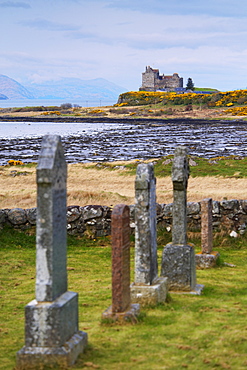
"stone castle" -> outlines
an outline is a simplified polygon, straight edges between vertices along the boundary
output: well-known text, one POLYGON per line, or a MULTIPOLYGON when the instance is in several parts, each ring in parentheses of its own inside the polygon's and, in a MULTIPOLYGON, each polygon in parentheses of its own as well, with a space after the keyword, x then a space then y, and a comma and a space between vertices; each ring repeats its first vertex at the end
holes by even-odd
POLYGON ((159 90, 166 91, 173 91, 177 89, 183 88, 183 78, 181 77, 176 73, 172 75, 168 76, 162 75, 159 74, 159 69, 154 69, 149 66, 147 66, 145 71, 142 75, 142 85, 139 90, 150 91, 155 91, 159 90))

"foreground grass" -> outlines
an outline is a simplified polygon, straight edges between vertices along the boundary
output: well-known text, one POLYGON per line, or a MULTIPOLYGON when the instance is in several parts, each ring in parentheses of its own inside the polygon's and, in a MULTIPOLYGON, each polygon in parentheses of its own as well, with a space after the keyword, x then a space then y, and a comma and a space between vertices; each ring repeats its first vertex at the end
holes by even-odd
MULTIPOLYGON (((247 326, 246 322, 247 308, 246 280, 247 268, 247 238, 232 239, 220 236, 215 238, 215 249, 221 253, 221 265, 211 270, 197 271, 197 282, 206 286, 201 296, 183 295, 171 295, 170 302, 154 307, 142 308, 142 319, 135 325, 128 324, 124 326, 101 324, 101 314, 111 303, 111 259, 110 238, 101 238, 97 240, 78 239, 70 237, 68 241, 68 266, 69 290, 79 292, 79 314, 80 330, 87 331, 89 338, 89 345, 85 353, 81 355, 73 368, 78 369, 90 368, 111 369, 192 369, 245 369, 247 365, 247 326), (236 265, 234 268, 227 267, 223 261, 236 265)), ((0 231, 0 261, 1 266, 0 295, 0 368, 8 370, 15 367, 15 354, 24 345, 24 306, 34 298, 35 270, 35 237, 11 230, 5 229, 0 231)), ((158 237, 160 258, 164 244, 170 240, 170 234, 161 231, 158 237)), ((132 262, 132 281, 134 248, 131 248, 132 262)), ((191 240, 199 247, 200 239, 191 240)))

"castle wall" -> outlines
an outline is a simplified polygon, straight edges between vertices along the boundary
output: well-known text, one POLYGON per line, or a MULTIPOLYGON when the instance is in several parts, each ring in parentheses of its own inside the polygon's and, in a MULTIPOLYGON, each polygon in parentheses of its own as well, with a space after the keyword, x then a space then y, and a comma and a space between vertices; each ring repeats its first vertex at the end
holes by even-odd
POLYGON ((165 89, 169 89, 173 90, 176 88, 183 87, 183 78, 179 77, 180 76, 176 73, 175 73, 171 76, 164 76, 166 75, 161 76, 158 69, 152 69, 149 65, 147 68, 146 66, 146 70, 142 75, 142 85, 140 89, 140 90, 151 91, 161 90, 165 89))
POLYGON ((155 75, 152 73, 143 73, 142 76, 142 86, 145 86, 145 89, 150 89, 150 91, 154 91, 155 87, 155 75))

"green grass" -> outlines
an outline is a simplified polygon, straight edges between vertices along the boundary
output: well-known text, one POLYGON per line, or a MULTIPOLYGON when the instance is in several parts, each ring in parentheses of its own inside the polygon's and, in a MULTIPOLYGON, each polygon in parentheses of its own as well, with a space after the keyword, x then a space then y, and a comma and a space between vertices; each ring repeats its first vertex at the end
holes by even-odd
MULTIPOLYGON (((247 176, 246 168, 247 166, 247 157, 230 156, 228 157, 217 157, 209 159, 197 157, 190 157, 195 161, 197 165, 195 166, 190 166, 190 176, 192 177, 219 176, 231 178, 243 178, 247 176)), ((168 156, 153 160, 154 164, 155 176, 160 177, 171 176, 172 162, 165 164, 168 160, 173 158, 173 154, 168 156)), ((125 168, 122 173, 123 177, 127 173, 132 175, 136 175, 136 169, 138 165, 142 161, 137 161, 129 163, 124 164, 125 168)), ((87 168, 94 168, 100 170, 104 168, 112 171, 119 168, 115 163, 107 162, 108 163, 95 164, 87 166, 87 168)))
MULTIPOLYGON (((220 252, 221 264, 216 268, 197 272, 197 282, 206 286, 201 296, 185 295, 172 295, 169 303, 161 304, 156 307, 142 308, 142 319, 136 324, 117 325, 101 324, 101 314, 111 303, 111 259, 110 238, 101 238, 94 240, 72 237, 68 237, 68 266, 69 290, 79 292, 79 315, 80 329, 88 333, 89 345, 84 354, 79 357, 74 369, 94 368, 107 369, 138 369, 142 370, 159 369, 246 369, 247 365, 247 292, 246 285, 247 263, 247 240, 246 235, 236 239, 217 236, 214 241, 214 249, 220 252), (225 266, 224 261, 237 266, 233 268, 225 266)), ((35 237, 7 228, 0 231, 0 261, 1 266, 0 295, 0 369, 12 370, 15 365, 15 354, 24 345, 24 306, 34 298, 35 270, 35 237)), ((158 238, 159 265, 164 243, 170 242, 171 234, 159 229, 158 238)), ((131 271, 133 281, 133 270, 134 248, 131 248, 131 271)), ((200 239, 188 240, 194 243, 199 251, 200 239)))
MULTIPOLYGON (((226 157, 222 156, 208 159, 199 157, 190 157, 195 161, 198 166, 190 166, 190 177, 219 176, 231 178, 243 178, 247 176, 246 168, 247 166, 247 157, 230 156, 226 157)), ((155 176, 160 177, 171 176, 172 161, 166 165, 165 162, 170 159, 173 159, 173 155, 168 155, 168 156, 153 160, 155 172, 155 176)), ((85 167, 89 169, 93 168, 98 170, 107 169, 111 171, 119 170, 119 166, 114 162, 102 162, 104 163, 90 164, 85 167)), ((136 175, 136 169, 138 164, 143 162, 138 160, 137 160, 134 162, 126 162, 124 165, 124 169, 122 172, 123 177, 127 173, 132 175, 136 175)), ((35 168, 37 164, 35 163, 30 163, 23 166, 13 166, 13 170, 21 169, 25 171, 25 167, 30 168, 35 168)))
POLYGON ((218 92, 219 90, 212 88, 204 88, 196 87, 195 86, 194 91, 207 91, 214 92, 218 92))

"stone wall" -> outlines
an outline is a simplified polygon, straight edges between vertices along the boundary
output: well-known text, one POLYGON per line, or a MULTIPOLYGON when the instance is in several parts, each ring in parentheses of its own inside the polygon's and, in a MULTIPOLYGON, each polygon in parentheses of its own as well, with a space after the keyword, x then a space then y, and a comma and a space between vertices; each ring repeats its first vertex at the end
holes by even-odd
MULTIPOLYGON (((69 234, 74 235, 80 235, 84 234, 91 238, 94 238, 99 236, 110 235, 111 223, 111 208, 106 206, 94 205, 89 205, 84 207, 76 206, 69 206, 67 209, 67 229, 69 234)), ((218 229, 230 232, 234 231, 240 234, 244 234, 247 223, 247 200, 224 200, 222 201, 213 201, 213 226, 214 230, 218 229)), ((0 209, 0 227, 7 225, 17 229, 26 230, 35 227, 36 221, 36 208, 28 209, 14 208, 16 209, 0 209)), ((188 228, 189 231, 200 231, 201 213, 200 202, 191 202, 187 204, 188 228)), ((172 226, 172 203, 170 204, 157 204, 157 221, 159 226, 164 227, 170 230, 172 226)), ((134 205, 130 205, 130 210, 131 228, 134 229, 134 205)))

